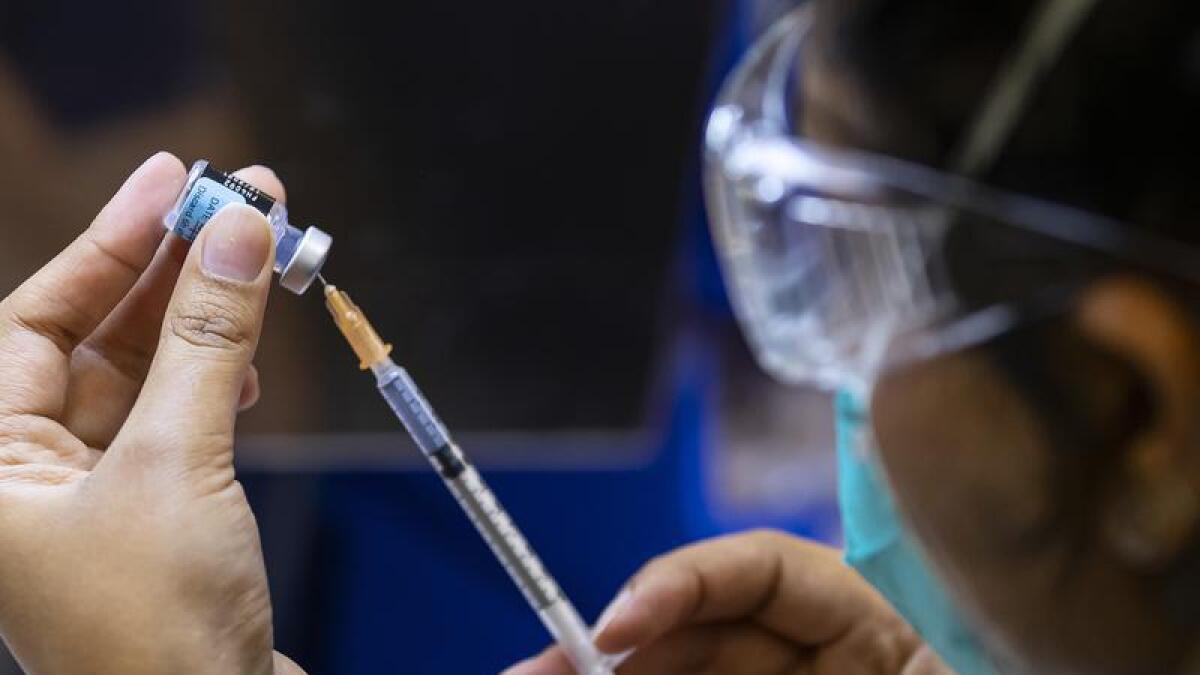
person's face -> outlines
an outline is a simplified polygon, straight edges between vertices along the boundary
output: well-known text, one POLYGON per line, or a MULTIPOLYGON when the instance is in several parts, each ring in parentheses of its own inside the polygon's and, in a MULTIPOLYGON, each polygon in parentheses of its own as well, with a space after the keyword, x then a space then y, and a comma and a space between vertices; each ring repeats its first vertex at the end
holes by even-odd
POLYGON ((1179 307, 1152 288, 1134 281, 1097 285, 1069 315, 1036 329, 1038 335, 1001 337, 1021 345, 991 344, 887 372, 877 385, 872 402, 873 423, 881 459, 901 509, 946 580, 998 648, 1038 672, 1124 673, 1169 672, 1186 640, 1166 621, 1157 569, 1171 562, 1194 532, 1197 504, 1172 497, 1181 489, 1196 495, 1200 436, 1194 420, 1200 381, 1200 331, 1179 307), (1050 364, 1040 397, 1011 375, 1014 359, 1050 364), (1063 447, 1065 438, 1081 439, 1092 447, 1063 447), (1154 515, 1161 497, 1171 502, 1164 513, 1154 515))
MULTIPOLYGON (((872 393, 872 421, 881 459, 899 507, 937 567, 995 649, 1040 673, 1169 673, 1195 635, 1185 635, 1164 607, 1178 568, 1189 567, 1183 556, 1200 542, 1200 334, 1192 304, 1170 298, 1148 280, 1125 278, 1095 284, 1058 320, 998 339, 993 343, 886 371, 872 393), (1015 371, 1028 361, 1053 374, 1054 385, 1015 371)), ((838 47, 839 29, 819 30, 806 54, 802 133, 818 141, 888 154, 936 165, 946 139, 927 133, 929 117, 848 75, 838 47)), ((922 79, 941 90, 939 120, 963 119, 979 96, 1002 51, 987 45, 965 45, 962 54, 932 63, 922 79)), ((844 4, 819 3, 826 26, 837 26, 844 4)))

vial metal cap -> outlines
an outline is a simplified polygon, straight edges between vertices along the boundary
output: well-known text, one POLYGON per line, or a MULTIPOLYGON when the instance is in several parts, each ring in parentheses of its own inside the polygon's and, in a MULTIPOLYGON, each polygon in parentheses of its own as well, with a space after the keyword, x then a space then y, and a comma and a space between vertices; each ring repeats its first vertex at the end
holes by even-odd
POLYGON ((331 236, 316 227, 308 227, 304 233, 291 259, 280 273, 280 284, 295 294, 303 294, 313 282, 321 270, 328 256, 332 242, 331 236))

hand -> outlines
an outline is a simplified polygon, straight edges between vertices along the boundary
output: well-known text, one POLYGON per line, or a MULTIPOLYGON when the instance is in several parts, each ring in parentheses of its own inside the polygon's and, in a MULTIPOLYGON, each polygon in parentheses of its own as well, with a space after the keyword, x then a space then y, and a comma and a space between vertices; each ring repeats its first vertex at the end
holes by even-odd
MULTIPOLYGON (((0 579, 0 632, 23 667, 31 673, 298 673, 302 671, 272 650, 271 606, 256 524, 232 467, 235 412, 257 398, 257 379, 251 366, 271 276, 272 239, 264 218, 247 207, 229 207, 216 216, 189 250, 180 239, 164 236, 161 219, 185 181, 184 167, 171 155, 159 154, 138 169, 78 239, 0 304, 0 579)), ((255 167, 241 177, 282 198, 282 187, 269 171, 255 167)))
MULTIPOLYGON (((776 532, 757 532, 716 539, 679 550, 652 561, 633 578, 598 623, 597 647, 606 654, 635 650, 618 670, 620 675, 708 674, 732 675, 803 674, 816 675, 952 675, 878 593, 841 560, 837 551, 776 532)), ((574 671, 559 648, 510 669, 505 675, 572 675, 574 671)))

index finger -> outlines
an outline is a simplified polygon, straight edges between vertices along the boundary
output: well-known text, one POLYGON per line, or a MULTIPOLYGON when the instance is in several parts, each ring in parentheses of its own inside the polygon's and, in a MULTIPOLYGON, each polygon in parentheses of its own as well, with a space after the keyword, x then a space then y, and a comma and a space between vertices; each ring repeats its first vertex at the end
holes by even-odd
POLYGON ((616 653, 642 646, 688 624, 747 619, 799 644, 815 646, 836 640, 863 617, 886 606, 886 602, 865 581, 843 563, 837 551, 781 533, 762 531, 729 536, 687 547, 652 561, 633 578, 611 612, 612 619, 597 636, 596 645, 604 653, 616 653))
MULTIPOLYGON (((67 428, 92 447, 106 448, 119 430, 139 393, 158 345, 164 315, 187 254, 187 241, 177 237, 170 237, 135 286, 83 344, 85 349, 77 350, 65 409, 60 420, 67 428)), ((252 165, 233 174, 282 202, 285 196, 284 187, 276 174, 266 167, 252 165)), ((252 368, 247 378, 239 408, 251 406, 258 395, 258 376, 252 368)))
POLYGON ((12 357, 0 359, 0 402, 17 411, 55 416, 61 411, 66 384, 68 358, 75 349, 128 293, 152 259, 165 231, 160 220, 181 188, 185 175, 181 162, 167 153, 158 153, 139 167, 98 215, 92 225, 52 261, 0 303, 0 353, 12 357))
POLYGON ((252 165, 234 172, 232 175, 248 183, 264 192, 278 202, 286 202, 287 198, 285 186, 275 172, 268 167, 261 165, 252 165))
MULTIPOLYGON (((152 265, 121 302, 95 330, 86 342, 93 352, 112 365, 117 372, 125 375, 132 390, 125 392, 130 404, 140 388, 158 343, 162 320, 187 254, 187 242, 180 238, 169 240, 152 265)), ((266 167, 255 165, 240 170, 231 174, 258 188, 282 203, 286 196, 283 184, 274 172, 266 167)))

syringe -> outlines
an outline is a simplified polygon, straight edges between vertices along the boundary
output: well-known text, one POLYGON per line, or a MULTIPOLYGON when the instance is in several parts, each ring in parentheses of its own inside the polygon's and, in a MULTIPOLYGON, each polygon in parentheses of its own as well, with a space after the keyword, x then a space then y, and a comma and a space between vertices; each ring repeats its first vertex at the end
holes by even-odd
POLYGON ((326 305, 338 327, 360 360, 360 368, 373 370, 380 392, 444 482, 554 638, 564 650, 580 675, 613 675, 612 667, 592 642, 590 631, 469 460, 451 439, 447 430, 407 373, 390 359, 391 346, 383 342, 363 314, 347 295, 332 285, 325 285, 326 305))

